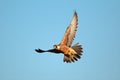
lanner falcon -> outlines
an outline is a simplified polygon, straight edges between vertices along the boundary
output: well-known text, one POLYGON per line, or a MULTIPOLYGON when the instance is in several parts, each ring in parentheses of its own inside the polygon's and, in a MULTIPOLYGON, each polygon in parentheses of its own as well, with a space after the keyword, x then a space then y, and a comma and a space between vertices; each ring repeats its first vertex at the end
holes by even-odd
POLYGON ((72 46, 71 45, 73 41, 74 40, 78 25, 78 17, 76 12, 75 12, 72 20, 66 31, 64 36, 60 44, 54 45, 54 49, 46 50, 42 50, 38 48, 39 49, 35 49, 35 51, 39 53, 48 52, 56 53, 56 54, 60 53, 64 54, 64 58, 63 61, 69 63, 74 62, 81 58, 82 52, 83 52, 82 49, 81 45, 79 45, 79 43, 76 44, 72 46))

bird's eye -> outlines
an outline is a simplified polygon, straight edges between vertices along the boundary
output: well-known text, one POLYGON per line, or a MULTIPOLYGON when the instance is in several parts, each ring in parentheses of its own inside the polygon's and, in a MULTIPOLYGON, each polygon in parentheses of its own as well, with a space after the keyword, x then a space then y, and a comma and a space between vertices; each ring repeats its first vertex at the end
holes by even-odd
POLYGON ((56 49, 57 47, 57 45, 52 46, 56 49))

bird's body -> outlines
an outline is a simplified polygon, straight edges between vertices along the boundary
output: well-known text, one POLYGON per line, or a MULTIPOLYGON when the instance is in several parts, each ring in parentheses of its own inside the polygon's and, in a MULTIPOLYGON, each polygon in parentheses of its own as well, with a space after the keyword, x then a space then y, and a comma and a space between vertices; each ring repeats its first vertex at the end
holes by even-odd
POLYGON ((65 35, 62 40, 60 44, 54 45, 54 49, 47 50, 45 51, 40 49, 36 49, 35 51, 40 53, 45 52, 61 53, 65 54, 64 55, 64 60, 63 58, 64 62, 70 63, 76 61, 81 58, 82 48, 80 44, 79 46, 79 43, 76 44, 72 46, 71 45, 73 41, 74 40, 78 25, 78 17, 76 12, 75 12, 72 20, 65 33, 65 35))
POLYGON ((72 48, 65 45, 58 45, 61 47, 57 50, 64 51, 62 52, 66 55, 76 54, 76 53, 72 48))

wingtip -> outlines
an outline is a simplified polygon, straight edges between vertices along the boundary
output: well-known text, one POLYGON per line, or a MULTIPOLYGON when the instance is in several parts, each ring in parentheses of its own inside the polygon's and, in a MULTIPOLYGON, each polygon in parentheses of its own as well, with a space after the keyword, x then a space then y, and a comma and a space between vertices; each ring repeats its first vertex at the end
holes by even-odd
MULTIPOLYGON (((74 18, 75 16, 78 22, 78 16, 76 11, 74 11, 74 18)), ((78 24, 77 23, 77 25, 78 25, 78 24)))
POLYGON ((74 15, 77 15, 77 13, 78 12, 74 11, 74 15))
POLYGON ((35 49, 36 52, 41 53, 45 52, 45 51, 38 48, 39 49, 35 49))

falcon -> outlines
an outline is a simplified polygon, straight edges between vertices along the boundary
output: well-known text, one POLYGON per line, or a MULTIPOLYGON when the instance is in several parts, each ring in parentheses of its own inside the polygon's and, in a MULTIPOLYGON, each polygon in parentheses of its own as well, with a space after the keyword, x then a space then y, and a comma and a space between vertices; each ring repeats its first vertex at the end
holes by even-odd
POLYGON ((62 53, 64 56, 63 61, 67 63, 69 63, 73 62, 78 61, 79 58, 80 60, 83 51, 82 50, 82 46, 78 43, 77 43, 74 45, 73 46, 71 45, 75 37, 78 26, 78 17, 76 12, 74 12, 74 15, 70 24, 67 28, 64 36, 61 42, 62 43, 57 44, 53 46, 55 48, 47 50, 43 50, 38 48, 39 49, 35 49, 35 51, 39 53, 48 52, 56 53, 57 54, 62 53))

